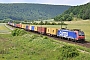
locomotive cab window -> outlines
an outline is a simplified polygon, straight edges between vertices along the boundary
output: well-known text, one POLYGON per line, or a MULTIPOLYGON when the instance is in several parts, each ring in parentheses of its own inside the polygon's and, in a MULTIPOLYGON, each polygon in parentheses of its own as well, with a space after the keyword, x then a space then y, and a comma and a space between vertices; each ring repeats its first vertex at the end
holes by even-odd
POLYGON ((85 36, 85 35, 83 31, 79 31, 78 34, 80 36, 85 36))

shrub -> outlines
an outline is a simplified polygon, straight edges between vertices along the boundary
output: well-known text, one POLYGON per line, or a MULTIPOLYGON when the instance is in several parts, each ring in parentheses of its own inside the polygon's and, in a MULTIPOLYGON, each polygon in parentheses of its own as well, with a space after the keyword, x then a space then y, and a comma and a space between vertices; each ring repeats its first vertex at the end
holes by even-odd
POLYGON ((26 31, 22 29, 17 29, 13 30, 11 34, 14 36, 20 36, 26 33, 26 31))
POLYGON ((48 37, 44 36, 43 39, 48 39, 48 37))
POLYGON ((60 50, 62 58, 70 58, 74 57, 79 56, 79 52, 75 47, 71 46, 66 46, 66 45, 62 47, 61 48, 60 50))

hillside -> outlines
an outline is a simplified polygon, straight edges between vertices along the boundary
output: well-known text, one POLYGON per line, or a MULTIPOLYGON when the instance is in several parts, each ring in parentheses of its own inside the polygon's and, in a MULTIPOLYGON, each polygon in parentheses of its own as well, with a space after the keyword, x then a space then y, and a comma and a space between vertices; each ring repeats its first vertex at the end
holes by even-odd
POLYGON ((6 4, 2 3, 4 4, 0 3, 0 20, 6 19, 9 18, 13 20, 31 20, 44 19, 52 18, 56 16, 57 15, 62 13, 70 7, 71 6, 57 5, 50 5, 42 4, 38 4, 24 3, 12 3, 6 4))
POLYGON ((84 5, 76 6, 72 7, 66 11, 65 10, 65 14, 71 14, 71 13, 75 16, 79 18, 86 19, 90 19, 90 13, 89 15, 90 11, 90 3, 88 3, 84 5))
POLYGON ((83 5, 77 6, 73 6, 71 7, 63 13, 63 14, 56 17, 55 16, 55 20, 61 20, 70 21, 74 19, 72 18, 80 18, 84 20, 89 19, 90 19, 90 3, 88 3, 83 5))

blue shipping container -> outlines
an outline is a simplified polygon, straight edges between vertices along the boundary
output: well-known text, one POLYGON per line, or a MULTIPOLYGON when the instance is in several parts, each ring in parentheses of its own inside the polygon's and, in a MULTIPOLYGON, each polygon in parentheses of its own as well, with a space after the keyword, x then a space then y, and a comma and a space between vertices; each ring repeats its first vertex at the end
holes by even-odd
POLYGON ((31 30, 34 31, 34 26, 31 26, 31 30))
POLYGON ((61 37, 73 39, 77 38, 77 34, 73 31, 67 30, 60 29, 62 30, 58 30, 57 35, 59 37, 61 37))
POLYGON ((28 24, 27 26, 26 24, 26 30, 30 29, 29 28, 28 24))

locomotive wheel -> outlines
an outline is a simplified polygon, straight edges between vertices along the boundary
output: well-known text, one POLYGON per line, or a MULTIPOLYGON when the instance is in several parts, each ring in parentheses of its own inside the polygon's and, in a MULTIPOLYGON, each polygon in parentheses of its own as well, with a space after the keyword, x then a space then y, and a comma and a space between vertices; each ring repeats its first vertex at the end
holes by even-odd
POLYGON ((80 40, 76 40, 77 43, 80 43, 80 40))
POLYGON ((72 39, 73 42, 75 42, 75 39, 72 39))
POLYGON ((85 44, 85 40, 81 40, 82 45, 84 42, 85 44))

